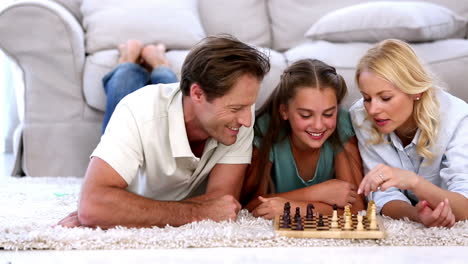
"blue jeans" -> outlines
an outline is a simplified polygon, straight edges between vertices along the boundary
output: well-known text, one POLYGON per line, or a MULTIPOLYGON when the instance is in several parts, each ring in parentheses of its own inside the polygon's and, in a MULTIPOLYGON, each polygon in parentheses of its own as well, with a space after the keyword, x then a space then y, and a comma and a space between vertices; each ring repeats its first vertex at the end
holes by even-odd
POLYGON ((144 68, 138 64, 128 62, 128 63, 119 64, 115 69, 106 75, 103 79, 103 83, 107 98, 107 103, 104 118, 102 129, 103 134, 114 110, 122 98, 131 93, 149 84, 170 83, 174 83, 178 81, 174 72, 169 68, 165 66, 160 66, 154 69, 150 73, 144 68))

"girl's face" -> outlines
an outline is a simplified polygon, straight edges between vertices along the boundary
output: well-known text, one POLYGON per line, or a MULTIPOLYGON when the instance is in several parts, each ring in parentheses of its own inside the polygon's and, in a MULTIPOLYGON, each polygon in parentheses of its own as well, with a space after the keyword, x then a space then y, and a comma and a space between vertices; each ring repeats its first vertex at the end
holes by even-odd
POLYGON ((336 122, 338 111, 338 105, 335 91, 331 88, 318 89, 313 87, 303 87, 298 89, 296 96, 289 100, 287 105, 282 104, 280 107, 280 115, 285 120, 289 120, 292 131, 291 140, 295 147, 302 150, 311 149, 319 149, 334 131, 336 127, 336 122))
POLYGON ((359 77, 359 87, 363 97, 365 107, 370 119, 374 122, 375 126, 380 133, 387 134, 396 131, 397 135, 401 131, 404 135, 404 132, 415 126, 412 116, 413 112, 414 101, 421 94, 415 95, 410 95, 405 93, 391 83, 368 71, 363 71, 359 77))

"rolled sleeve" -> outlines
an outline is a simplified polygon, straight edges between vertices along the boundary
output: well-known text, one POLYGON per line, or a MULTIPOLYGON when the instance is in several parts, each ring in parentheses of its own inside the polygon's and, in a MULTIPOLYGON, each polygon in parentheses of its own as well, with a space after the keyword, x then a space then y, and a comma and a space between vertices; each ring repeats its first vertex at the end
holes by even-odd
POLYGON ((105 132, 101 139, 101 141, 91 155, 100 158, 106 162, 130 185, 137 173, 143 161, 142 146, 136 122, 132 113, 125 103, 125 98, 117 106, 109 122, 105 132))

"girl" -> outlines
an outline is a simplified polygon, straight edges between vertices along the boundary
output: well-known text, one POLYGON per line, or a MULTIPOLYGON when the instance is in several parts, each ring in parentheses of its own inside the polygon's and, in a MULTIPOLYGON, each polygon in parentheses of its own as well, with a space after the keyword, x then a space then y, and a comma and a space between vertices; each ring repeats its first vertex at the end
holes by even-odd
POLYGON ((468 219, 468 105, 463 101, 439 89, 412 49, 407 43, 397 40, 386 40, 371 48, 359 62, 355 78, 363 97, 350 110, 360 149, 366 174, 357 192, 367 195, 373 190, 373 198, 382 214, 395 218, 408 218, 428 226, 439 226, 452 227, 457 220, 468 219))
POLYGON ((357 187, 362 178, 362 167, 357 145, 348 112, 338 107, 347 91, 345 81, 334 68, 320 61, 307 59, 298 61, 287 68, 282 75, 280 82, 265 104, 259 111, 254 127, 255 132, 253 158, 245 182, 242 203, 256 216, 261 216, 270 219, 282 213, 285 202, 290 201, 292 208, 301 207, 301 212, 306 213, 307 203, 313 203, 317 212, 330 214, 335 203, 339 208, 351 203, 354 212, 364 208, 362 196, 357 195, 357 187))

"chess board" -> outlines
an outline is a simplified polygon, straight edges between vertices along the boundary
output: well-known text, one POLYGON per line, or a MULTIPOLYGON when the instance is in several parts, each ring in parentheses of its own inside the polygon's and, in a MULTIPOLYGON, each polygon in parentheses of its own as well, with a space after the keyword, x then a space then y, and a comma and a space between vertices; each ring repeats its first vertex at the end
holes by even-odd
POLYGON ((331 216, 323 216, 324 227, 317 227, 317 221, 318 217, 315 216, 310 220, 305 219, 305 217, 300 217, 303 224, 303 230, 296 230, 296 222, 291 218, 291 223, 289 228, 282 228, 282 216, 276 216, 274 220, 274 228, 275 232, 282 236, 301 238, 324 238, 347 239, 382 239, 387 235, 383 225, 377 216, 377 225, 378 229, 372 231, 369 227, 369 221, 365 215, 363 218, 363 230, 357 230, 357 215, 352 215, 352 230, 344 230, 344 221, 343 216, 338 216, 338 227, 334 229, 331 228, 331 216))

